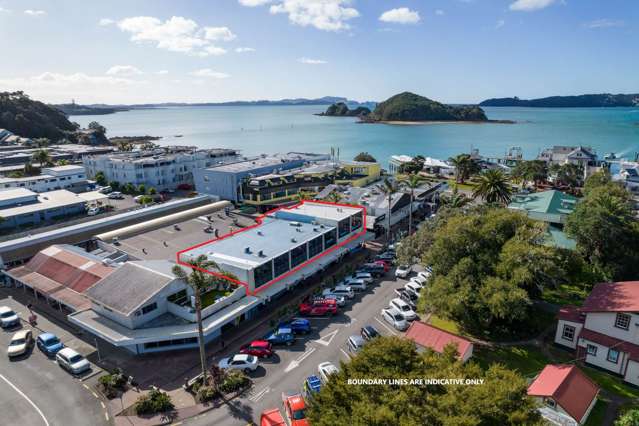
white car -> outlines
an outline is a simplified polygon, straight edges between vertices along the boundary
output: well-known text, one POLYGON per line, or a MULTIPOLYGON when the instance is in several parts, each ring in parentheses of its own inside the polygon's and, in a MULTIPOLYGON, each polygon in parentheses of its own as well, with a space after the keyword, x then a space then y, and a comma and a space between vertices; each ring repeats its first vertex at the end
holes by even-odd
POLYGON ((362 280, 369 284, 373 282, 373 277, 370 273, 366 272, 356 272, 356 273, 352 275, 347 279, 351 279, 362 280))
POLYGON ((19 324, 20 320, 17 314, 13 310, 6 306, 0 306, 0 324, 2 328, 7 328, 15 326, 19 324))
POLYGON ((354 290, 358 290, 365 291, 367 287, 367 284, 365 280, 359 279, 348 278, 343 282, 342 286, 347 286, 353 289, 354 290))
POLYGON ((123 194, 120 192, 116 191, 108 194, 108 198, 111 199, 120 199, 124 198, 123 194))
POLYGON ((384 320, 390 324, 395 328, 400 331, 405 331, 408 327, 408 323, 405 319, 403 315, 395 308, 391 307, 386 308, 382 309, 381 314, 384 320))
POLYGON ((416 296, 416 297, 420 297, 421 291, 423 287, 418 283, 415 281, 409 281, 409 282, 405 284, 404 289, 408 292, 416 296))
POLYGON ((407 321, 412 321, 416 319, 417 315, 408 303, 400 298, 395 298, 390 301, 390 306, 396 308, 402 315, 407 321))
POLYGON ((100 208, 98 207, 90 207, 87 211, 87 215, 90 216, 94 216, 100 213, 100 208))
POLYGON ((104 187, 100 187, 96 190, 100 193, 104 194, 108 194, 113 191, 111 186, 102 186, 104 187))
POLYGON ((245 354, 236 354, 231 357, 225 358, 219 361, 218 367, 222 369, 235 369, 242 370, 247 373, 256 369, 258 365, 258 360, 256 356, 245 354))
POLYGON ((351 287, 343 286, 335 286, 337 287, 326 289, 324 290, 322 294, 324 295, 329 294, 341 295, 350 299, 354 298, 355 293, 351 287))
POLYGON ((337 305, 341 307, 346 305, 346 299, 344 295, 335 294, 331 293, 323 293, 322 296, 323 299, 331 299, 335 300, 337 305))
POLYGON ((425 284, 428 280, 430 277, 430 272, 426 271, 421 271, 423 272, 420 272, 413 278, 422 284, 425 284))
POLYGON ((90 369, 90 364, 84 357, 74 350, 67 347, 60 350, 56 355, 56 360, 58 365, 71 373, 75 375, 79 374, 90 369))
POLYGON ((339 369, 333 363, 329 362, 323 362, 318 365, 318 372, 320 379, 323 383, 327 383, 331 375, 339 373, 339 369))
POLYGON ((20 330, 14 334, 9 344, 8 348, 7 353, 9 357, 13 357, 23 355, 27 353, 34 344, 34 341, 31 330, 20 330))
POLYGON ((413 268, 409 265, 401 265, 397 267, 395 272, 395 276, 401 278, 405 278, 411 273, 412 269, 413 268))

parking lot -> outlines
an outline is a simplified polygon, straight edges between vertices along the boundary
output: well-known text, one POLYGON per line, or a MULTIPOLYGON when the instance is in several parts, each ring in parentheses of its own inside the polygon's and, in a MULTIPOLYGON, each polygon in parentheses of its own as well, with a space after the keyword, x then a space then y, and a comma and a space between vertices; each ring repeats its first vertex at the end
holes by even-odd
POLYGON ((64 345, 71 348, 84 355, 94 352, 94 348, 77 338, 71 333, 40 316, 35 329, 25 321, 29 316, 29 311, 24 305, 0 292, 0 306, 7 306, 14 310, 21 318, 21 325, 0 331, 0 346, 2 350, 0 357, 0 424, 29 426, 34 425, 54 426, 59 425, 106 425, 112 422, 105 405, 96 392, 90 389, 88 385, 100 371, 93 364, 91 370, 78 377, 73 376, 58 366, 54 358, 49 358, 35 346, 24 355, 10 359, 5 352, 11 338, 15 332, 24 329, 32 330, 34 339, 44 331, 55 333, 64 345))
MULTIPOLYGON (((251 421, 258 423, 261 412, 270 408, 282 408, 281 392, 292 391, 300 391, 306 378, 311 375, 318 375, 318 364, 328 361, 339 367, 340 362, 348 362, 351 357, 347 343, 349 336, 360 335, 361 328, 366 325, 373 325, 381 335, 403 335, 382 319, 381 310, 388 305, 389 301, 397 296, 395 290, 404 286, 407 280, 394 278, 394 267, 385 276, 376 280, 364 291, 359 291, 335 316, 317 317, 307 317, 312 325, 311 333, 297 336, 294 345, 274 347, 275 353, 271 358, 261 359, 257 370, 249 374, 253 380, 253 387, 249 393, 215 410, 186 422, 190 425, 245 425, 251 421)), ((213 361, 218 362, 221 356, 213 361)), ((230 351, 227 356, 234 354, 230 351)))

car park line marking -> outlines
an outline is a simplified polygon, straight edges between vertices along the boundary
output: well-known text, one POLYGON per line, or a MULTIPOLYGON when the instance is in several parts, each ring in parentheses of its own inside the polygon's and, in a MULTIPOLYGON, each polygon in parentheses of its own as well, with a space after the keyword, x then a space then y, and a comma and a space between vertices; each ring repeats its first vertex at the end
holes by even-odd
POLYGON ((100 401, 101 405, 103 409, 106 409, 106 404, 105 406, 104 402, 100 401))
POLYGON ((249 400, 253 402, 257 402, 267 393, 271 391, 270 387, 267 387, 263 389, 256 394, 250 397, 249 400))
POLYGON ((109 420, 109 416, 107 412, 105 412, 105 418, 108 423, 109 420))
POLYGON ((83 383, 82 385, 88 390, 90 390, 90 389, 87 385, 83 383))
POLYGON ((339 329, 337 329, 333 331, 320 338, 321 339, 314 340, 314 342, 321 344, 325 346, 329 346, 333 339, 339 331, 339 329))
POLYGON ((350 361, 351 357, 346 351, 345 351, 341 348, 340 349, 340 350, 350 361))
POLYGON ((302 354, 295 360, 291 361, 291 363, 286 367, 285 372, 289 372, 300 365, 301 362, 313 353, 316 349, 317 348, 310 348, 302 354))
POLYGON ((50 426, 48 421, 38 406, 25 394, 12 383, 1 374, 0 373, 0 378, 1 378, 8 384, 19 394, 30 403, 30 405, 34 407, 43 420, 46 426, 50 426))
POLYGON ((391 333, 394 335, 396 335, 398 334, 394 331, 388 326, 383 322, 376 317, 375 316, 375 320, 379 323, 386 329, 391 333))

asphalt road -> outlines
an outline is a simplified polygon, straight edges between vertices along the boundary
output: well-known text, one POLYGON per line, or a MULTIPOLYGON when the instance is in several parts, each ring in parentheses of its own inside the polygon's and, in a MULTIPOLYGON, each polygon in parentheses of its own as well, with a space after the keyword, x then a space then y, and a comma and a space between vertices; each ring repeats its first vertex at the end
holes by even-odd
MULTIPOLYGON (((12 336, 20 327, 0 331, 0 424, 5 425, 36 426, 65 426, 106 425, 110 424, 101 401, 86 387, 80 379, 72 376, 58 366, 54 359, 49 359, 36 347, 25 356, 10 360, 6 354, 6 348, 12 336)), ((9 305, 21 314, 21 318, 26 318, 26 308, 17 309, 15 300, 0 299, 0 305, 9 305)), ((39 330, 34 330, 34 337, 39 334, 39 330)), ((31 328, 23 322, 22 327, 31 328)), ((63 337, 63 343, 67 343, 63 337)))
POLYGON ((258 369, 252 373, 253 387, 248 394, 210 412, 184 422, 189 426, 220 425, 227 426, 246 425, 252 422, 259 425, 259 416, 264 409, 279 408, 283 415, 281 395, 285 391, 300 391, 304 381, 311 374, 317 374, 317 365, 328 360, 338 366, 350 360, 350 355, 347 346, 347 339, 352 335, 359 335, 361 328, 365 325, 372 325, 383 335, 402 335, 382 319, 380 312, 396 294, 394 290, 403 286, 407 281, 400 279, 395 280, 391 271, 382 281, 377 280, 363 292, 359 292, 346 306, 340 309, 340 313, 332 317, 320 318, 309 318, 312 325, 312 332, 305 336, 300 336, 291 347, 276 347, 276 353, 271 359, 261 360, 258 369))

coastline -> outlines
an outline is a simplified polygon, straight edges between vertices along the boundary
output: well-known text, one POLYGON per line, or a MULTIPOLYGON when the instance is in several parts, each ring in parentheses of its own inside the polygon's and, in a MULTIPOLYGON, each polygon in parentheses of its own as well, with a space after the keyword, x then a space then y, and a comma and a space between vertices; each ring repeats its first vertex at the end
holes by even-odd
POLYGON ((443 124, 515 124, 518 122, 511 120, 495 120, 475 121, 465 120, 453 121, 437 120, 435 121, 361 121, 361 123, 370 123, 374 124, 376 123, 389 125, 406 126, 434 125, 443 124))

